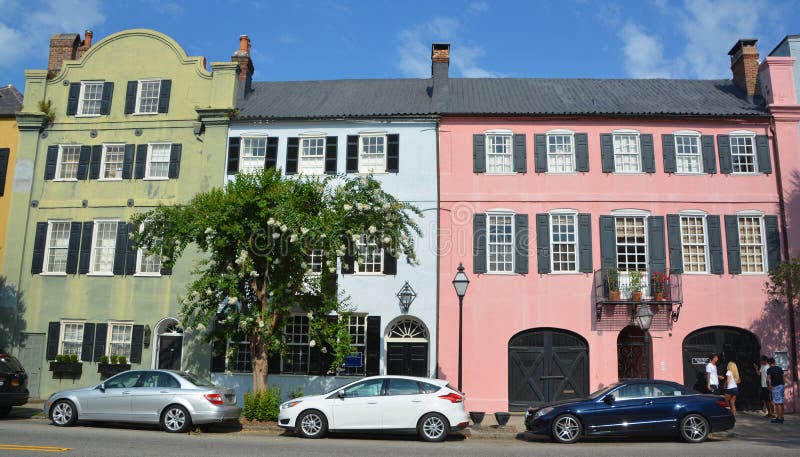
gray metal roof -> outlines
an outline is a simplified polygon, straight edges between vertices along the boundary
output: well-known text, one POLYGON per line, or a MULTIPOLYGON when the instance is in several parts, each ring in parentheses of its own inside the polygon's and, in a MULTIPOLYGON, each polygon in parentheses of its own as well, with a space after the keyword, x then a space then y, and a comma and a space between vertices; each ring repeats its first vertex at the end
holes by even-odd
POLYGON ((0 87, 0 116, 5 117, 14 116, 14 113, 20 110, 22 106, 22 102, 23 98, 21 93, 12 85, 9 84, 8 86, 0 87))

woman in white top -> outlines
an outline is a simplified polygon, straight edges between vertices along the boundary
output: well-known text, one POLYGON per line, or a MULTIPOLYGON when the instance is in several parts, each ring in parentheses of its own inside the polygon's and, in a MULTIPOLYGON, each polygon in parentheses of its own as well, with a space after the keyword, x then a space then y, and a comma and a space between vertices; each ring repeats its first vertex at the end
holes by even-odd
POLYGON ((738 394, 738 385, 740 382, 740 378, 737 365, 731 360, 727 365, 727 369, 725 379, 725 398, 731 408, 732 413, 736 416, 736 398, 738 394))

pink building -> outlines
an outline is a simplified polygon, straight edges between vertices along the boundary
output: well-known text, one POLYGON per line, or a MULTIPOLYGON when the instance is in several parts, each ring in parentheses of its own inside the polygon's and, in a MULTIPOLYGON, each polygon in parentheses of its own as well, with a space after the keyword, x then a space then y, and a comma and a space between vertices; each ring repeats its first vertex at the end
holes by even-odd
MULTIPOLYGON (((758 56, 754 40, 740 40, 731 51, 734 81, 646 80, 448 79, 439 77, 448 83, 449 97, 439 132, 440 202, 439 375, 458 383, 458 301, 450 281, 462 261, 471 280, 463 306, 463 386, 470 410, 491 412, 523 409, 530 404, 583 396, 620 378, 653 377, 694 385, 712 352, 721 354, 720 370, 729 359, 737 362, 743 379, 739 407, 759 408, 759 380, 753 367, 762 353, 791 358, 785 308, 769 304, 763 288, 769 272, 783 257, 779 166, 783 168, 783 193, 793 207, 800 205, 795 187, 800 177, 800 142, 791 66, 786 58, 769 58, 760 66, 768 104, 758 95, 758 56), (648 308, 653 314, 648 332, 635 325, 634 315, 646 316, 648 308), (772 125, 770 114, 781 109, 787 118, 772 125), (658 281, 656 273, 669 275, 669 282, 658 281), (637 288, 644 298, 635 301, 637 288)), ((789 244, 796 254, 798 234, 789 244)))

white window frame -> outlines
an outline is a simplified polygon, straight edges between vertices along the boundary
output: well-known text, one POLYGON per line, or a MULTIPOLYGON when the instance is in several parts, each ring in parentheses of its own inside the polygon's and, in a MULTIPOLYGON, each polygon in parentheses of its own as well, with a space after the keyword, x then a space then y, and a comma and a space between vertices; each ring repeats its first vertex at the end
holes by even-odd
POLYGON ((549 238, 549 243, 551 268, 550 270, 551 274, 573 274, 580 273, 580 265, 579 258, 580 252, 578 220, 578 211, 570 209, 556 209, 548 212, 549 238), (575 266, 573 270, 556 270, 556 263, 553 237, 554 233, 553 216, 557 217, 562 216, 570 216, 573 218, 574 236, 574 243, 564 242, 557 243, 561 245, 574 244, 574 260, 575 266))
POLYGON ((514 152, 513 131, 504 129, 497 129, 484 132, 485 141, 485 157, 486 169, 485 174, 496 175, 511 175, 516 174, 514 171, 514 152), (489 137, 504 137, 508 139, 508 152, 499 154, 490 151, 491 142, 489 137), (508 170, 496 171, 491 171, 491 156, 505 156, 508 155, 509 165, 508 170))
POLYGON ((228 338, 226 345, 226 370, 233 373, 252 373, 252 367, 253 363, 252 356, 250 349, 250 345, 247 336, 244 336, 243 340, 237 341, 228 338), (247 347, 247 353, 249 356, 250 370, 240 370, 237 365, 238 363, 247 364, 247 360, 238 360, 240 354, 242 353, 242 346, 247 347), (235 356, 237 360, 234 360, 227 357, 227 354, 230 354, 230 349, 232 345, 236 346, 235 356))
POLYGON ((113 259, 116 253, 116 235, 119 229, 119 219, 95 219, 93 222, 93 229, 91 250, 90 263, 90 272, 86 274, 92 276, 113 276, 113 259), (111 268, 107 271, 99 271, 95 270, 95 265, 97 250, 104 248, 99 248, 97 244, 99 240, 97 235, 100 223, 116 223, 116 229, 114 239, 114 252, 112 255, 111 268))
MULTIPOLYGON (((161 277, 161 266, 163 262, 161 260, 161 252, 158 253, 159 259, 159 266, 158 271, 154 272, 142 272, 142 262, 145 258, 145 254, 144 249, 141 247, 137 249, 136 264, 136 271, 134 276, 151 277, 161 277)), ((140 224, 139 229, 140 232, 143 231, 144 227, 147 222, 145 221, 144 223, 140 224)))
MULTIPOLYGON (((516 213, 510 210, 496 209, 498 210, 491 210, 486 212, 487 221, 486 226, 486 267, 487 274, 506 275, 516 275, 514 270, 516 250, 516 236, 515 217, 516 213), (510 268, 508 271, 504 270, 491 270, 491 249, 492 245, 491 240, 491 217, 509 217, 511 229, 511 253, 510 268)), ((500 243, 498 244, 506 245, 506 243, 500 243)))
POLYGON ((298 174, 311 175, 323 175, 325 172, 325 153, 327 145, 326 136, 308 135, 299 137, 298 158, 298 174), (316 165, 310 166, 309 163, 313 163, 312 158, 317 156, 308 156, 304 157, 303 153, 304 149, 304 142, 312 140, 316 141, 321 140, 322 144, 321 146, 322 150, 320 165, 316 165))
POLYGON ((246 173, 251 173, 264 168, 266 157, 269 136, 265 135, 259 135, 252 134, 248 135, 242 135, 240 141, 239 164, 239 172, 246 173), (248 141, 258 141, 263 139, 264 145, 264 156, 259 156, 251 155, 245 156, 245 143, 248 141), (260 167, 244 166, 248 161, 255 163, 254 157, 255 159, 257 157, 261 159, 260 167))
MULTIPOLYGON (((738 131, 729 132, 729 147, 731 158, 731 174, 736 175, 755 175, 760 174, 758 166, 758 155, 756 143, 756 132, 745 130, 736 130, 738 131), (734 138, 746 138, 750 139, 750 143, 753 161, 753 171, 736 171, 735 168, 736 165, 734 159, 734 146, 733 142, 734 138)), ((736 154, 740 156, 744 154, 736 154)))
MULTIPOLYGON (((146 161, 145 174, 144 180, 169 180, 169 166, 171 155, 171 150, 172 142, 153 142, 148 144, 146 161), (166 167, 167 172, 165 176, 151 176, 151 165, 153 154, 153 146, 167 146, 167 161, 166 159, 167 169, 166 167)), ((164 163, 163 161, 158 163, 164 163)))
MULTIPOLYGON (((698 175, 705 174, 704 168, 702 144, 701 139, 701 132, 690 130, 681 130, 673 132, 675 155, 675 166, 676 174, 685 175, 698 175), (679 137, 684 138, 692 138, 696 141, 697 149, 696 157, 698 164, 698 171, 695 172, 691 171, 681 170, 681 162, 680 160, 678 140, 679 137)), ((683 154, 683 156, 690 156, 687 154, 683 154)))
MULTIPOLYGON (((66 263, 68 262, 69 252, 69 240, 70 236, 71 220, 65 219, 58 219, 56 220, 47 220, 48 224, 45 245, 45 249, 41 275, 58 276, 66 276, 66 263), (64 271, 53 271, 49 270, 49 258, 51 247, 53 224, 57 223, 64 223, 68 224, 67 235, 67 248, 66 246, 67 255, 64 266, 64 271)), ((62 247, 57 249, 63 249, 62 247)))
MULTIPOLYGON (((304 364, 305 371, 293 371, 285 373, 287 374, 293 374, 304 375, 308 373, 310 365, 310 323, 306 315, 295 314, 291 316, 292 322, 291 324, 287 323, 286 325, 298 325, 302 326, 304 320, 306 328, 306 333, 289 333, 285 327, 284 330, 284 344, 287 346, 294 346, 305 353, 305 360, 304 364), (286 341, 287 336, 300 336, 301 342, 298 343, 286 341), (295 319, 300 319, 300 324, 296 323, 295 319), (303 335, 306 341, 302 342, 303 335)), ((281 356, 281 370, 282 375, 286 371, 284 367, 285 363, 285 357, 281 356)), ((315 316, 315 318, 325 318, 322 316, 315 316)))
MULTIPOLYGON (((383 275, 384 262, 385 258, 385 251, 379 242, 378 237, 366 234, 363 234, 356 242, 357 255, 355 263, 356 263, 353 274, 366 276, 373 275, 383 275), (378 268, 374 271, 361 271, 361 268, 366 264, 361 262, 362 257, 361 250, 362 246, 368 244, 368 240, 374 242, 375 247, 380 250, 378 268)), ((368 247, 366 251, 370 251, 368 247)), ((376 262, 370 262, 373 264, 376 262)))
MULTIPOLYGON (((59 337, 58 350, 58 354, 61 355, 65 354, 63 345, 66 342, 64 338, 66 327, 66 325, 81 325, 79 334, 80 338, 79 343, 79 349, 77 355, 79 361, 82 361, 81 355, 82 355, 83 336, 85 327, 85 320, 65 319, 60 321, 59 337)), ((79 341, 69 341, 72 343, 75 343, 79 341)))
MULTIPOLYGON (((364 376, 366 367, 367 329, 367 314, 352 314, 347 317, 348 333, 354 341, 351 341, 351 353, 356 353, 361 352, 362 356, 362 367, 347 367, 341 366, 338 375, 347 376, 364 376), (353 333, 354 329, 360 333, 353 333)), ((342 319, 341 315, 339 318, 342 319)))
MULTIPOLYGON (((707 221, 707 213, 699 210, 687 210, 678 212, 679 222, 681 249, 681 257, 683 265, 683 274, 694 275, 705 275, 710 274, 710 252, 709 237, 707 221), (702 233, 704 242, 703 245, 705 259, 704 262, 706 268, 705 271, 688 271, 686 267, 687 263, 684 256, 685 252, 684 236, 684 218, 701 218, 702 233)), ((696 243, 692 243, 691 246, 698 246, 701 244, 696 243)))
MULTIPOLYGON (((125 356, 128 363, 130 363, 130 354, 132 351, 132 334, 134 322, 132 321, 107 321, 107 330, 105 350, 105 355, 111 357, 111 348, 113 333, 113 327, 120 326, 125 326, 130 327, 129 338, 128 345, 129 343, 128 355, 125 356)), ((119 343, 113 343, 116 344, 121 344, 119 343)))
POLYGON ((81 81, 80 93, 79 94, 78 105, 75 117, 97 117, 101 116, 102 106, 102 95, 105 81, 90 80, 88 81, 81 81), (98 105, 97 113, 83 113, 84 109, 85 93, 87 86, 92 85, 97 85, 100 84, 100 98, 96 101, 98 101, 98 105))
POLYGON ((78 144, 61 144, 57 147, 59 147, 57 159, 56 173, 55 176, 54 181, 71 182, 77 181, 78 169, 80 165, 80 150, 82 145, 78 144), (75 178, 64 178, 60 177, 62 174, 62 169, 64 165, 63 158, 64 152, 64 148, 77 148, 78 155, 78 159, 75 163, 75 178))
POLYGON ((739 242, 741 275, 768 275, 768 253, 766 243, 765 218, 765 213, 753 210, 748 210, 746 211, 740 211, 734 214, 737 218, 737 235, 739 238, 739 242), (740 218, 755 218, 759 219, 761 244, 760 244, 762 259, 762 271, 758 272, 745 272, 742 254, 741 229, 740 218))
MULTIPOLYGON (((620 174, 639 174, 643 173, 641 140, 639 131, 635 130, 621 129, 623 130, 616 130, 612 132, 612 144, 614 164, 614 172, 620 174), (618 141, 620 136, 635 136, 635 142, 637 149, 637 170, 621 170, 620 164, 618 163, 617 158, 618 141)), ((625 153, 624 155, 630 156, 634 155, 631 153, 625 153)))
POLYGON ((359 171, 360 174, 382 174, 387 172, 388 139, 386 133, 361 133, 359 136, 358 157, 359 171), (374 167, 374 168, 369 165, 365 165, 363 160, 364 150, 364 140, 367 138, 383 138, 383 163, 374 167))
MULTIPOLYGON (((644 278, 641 283, 643 296, 649 296, 649 282, 651 271, 649 271, 649 258, 650 254, 649 249, 648 220, 650 214, 648 211, 633 209, 625 209, 612 211, 615 224, 614 231, 615 241, 617 236, 617 218, 642 218, 644 221, 644 254, 645 258, 644 265, 644 269, 639 271, 644 274, 644 278)), ((629 289, 630 281, 629 270, 623 270, 619 268, 619 248, 620 244, 616 242, 617 250, 615 253, 615 262, 619 271, 619 281, 623 299, 629 299, 631 293, 629 289)))
POLYGON ((99 181, 122 181, 122 170, 124 167, 125 143, 103 143, 102 148, 100 171, 99 181), (118 163, 120 163, 120 167, 118 177, 106 177, 106 157, 108 153, 108 147, 118 147, 120 146, 122 147, 122 160, 118 163))
MULTIPOLYGON (((577 172, 576 154, 575 145, 575 131, 564 129, 555 129, 545 132, 546 138, 546 150, 547 172, 549 174, 572 174, 577 172), (571 170, 565 171, 553 171, 553 164, 551 164, 551 153, 550 149, 551 143, 551 138, 556 137, 556 136, 563 137, 569 137, 569 143, 571 150, 570 157, 572 164, 571 170)), ((556 156, 567 156, 567 153, 560 152, 558 153, 552 153, 556 156)))
POLYGON ((134 115, 151 115, 158 114, 158 107, 160 95, 161 86, 162 82, 161 79, 142 79, 137 81, 136 102, 135 110, 134 115), (143 83, 152 83, 157 81, 158 87, 156 94, 155 108, 154 111, 141 111, 141 103, 143 94, 142 91, 143 83))

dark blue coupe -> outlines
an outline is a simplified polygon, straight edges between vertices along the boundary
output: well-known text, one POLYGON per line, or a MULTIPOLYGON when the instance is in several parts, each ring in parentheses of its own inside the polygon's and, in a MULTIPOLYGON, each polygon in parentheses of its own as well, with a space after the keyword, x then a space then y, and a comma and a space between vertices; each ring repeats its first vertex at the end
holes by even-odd
POLYGON ((573 443, 586 436, 679 436, 689 443, 699 443, 705 441, 710 433, 731 429, 735 424, 735 419, 728 405, 722 397, 702 394, 674 382, 654 380, 634 380, 612 384, 595 392, 585 399, 564 401, 529 409, 526 414, 525 423, 529 432, 551 436, 554 441, 562 443, 573 443))

